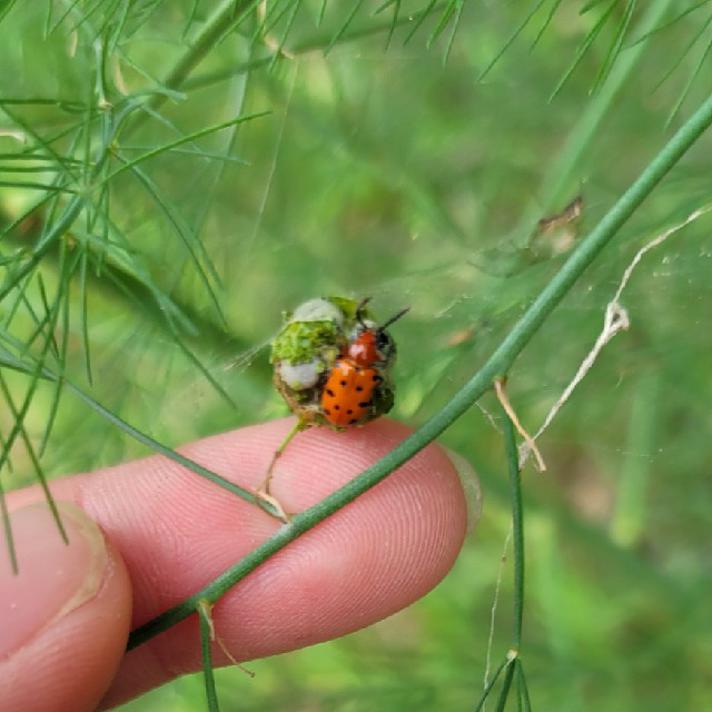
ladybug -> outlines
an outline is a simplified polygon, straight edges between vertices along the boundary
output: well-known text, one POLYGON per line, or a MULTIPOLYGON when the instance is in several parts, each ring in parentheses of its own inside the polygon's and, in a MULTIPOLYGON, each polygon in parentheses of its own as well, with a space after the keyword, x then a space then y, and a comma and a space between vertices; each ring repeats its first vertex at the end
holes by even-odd
POLYGON ((395 358, 395 344, 385 329, 409 311, 409 307, 402 310, 380 326, 364 321, 363 310, 369 299, 364 299, 355 311, 357 324, 353 337, 343 348, 330 371, 321 393, 320 406, 322 414, 326 421, 339 429, 366 423, 389 411, 393 402, 393 387, 388 378, 388 371, 395 358))

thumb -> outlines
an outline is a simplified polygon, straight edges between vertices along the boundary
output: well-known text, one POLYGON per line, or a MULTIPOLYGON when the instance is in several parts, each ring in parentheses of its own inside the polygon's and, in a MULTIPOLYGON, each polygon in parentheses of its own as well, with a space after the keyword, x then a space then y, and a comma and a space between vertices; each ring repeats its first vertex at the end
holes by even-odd
POLYGON ((123 562, 115 550, 108 546, 98 526, 76 505, 59 502, 59 512, 69 540, 66 544, 59 535, 55 521, 45 503, 26 506, 10 514, 19 567, 19 573, 13 574, 6 552, 0 552, 0 697, 4 711, 94 710, 114 676, 124 652, 130 623, 131 589, 123 562))

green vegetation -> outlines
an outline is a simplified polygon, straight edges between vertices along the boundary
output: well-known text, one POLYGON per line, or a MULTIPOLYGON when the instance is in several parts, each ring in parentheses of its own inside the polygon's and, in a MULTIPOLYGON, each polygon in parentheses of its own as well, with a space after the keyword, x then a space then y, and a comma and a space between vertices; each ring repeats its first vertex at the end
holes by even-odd
MULTIPOLYGON (((476 466, 485 498, 482 520, 449 577, 423 601, 372 628, 328 644, 252 664, 255 680, 234 669, 215 671, 217 693, 224 709, 472 710, 482 692, 488 659, 494 672, 520 634, 524 661, 504 667, 488 707, 495 710, 501 683, 511 685, 510 706, 548 710, 701 710, 708 699, 712 642, 709 557, 712 402, 710 240, 712 214, 703 212, 642 257, 619 295, 623 274, 643 245, 712 205, 711 77, 712 2, 666 0, 481 4, 459 0, 339 4, 315 2, 128 2, 0 3, 0 65, 0 482, 5 489, 158 451, 208 434, 282 415, 286 409, 272 386, 266 345, 281 325, 281 313, 311 297, 332 294, 370 295, 379 316, 411 304, 411 314, 398 325, 398 398, 392 415, 440 439, 476 466), (538 443, 549 470, 540 476, 529 463, 521 474, 523 502, 509 490, 518 480, 508 428, 491 390, 471 409, 470 402, 506 371, 508 396, 526 429, 534 434, 593 347, 613 299, 631 323, 612 337, 538 443), (522 605, 510 556, 503 570, 490 651, 490 614, 513 511, 525 520, 526 592, 522 605), (581 194, 583 209, 546 221, 581 194)), ((202 677, 192 675, 124 706, 128 710, 201 708, 206 697, 202 677)), ((412 452, 407 445, 371 474, 371 485, 412 452)), ((314 517, 324 516, 340 503, 332 499, 314 517)), ((225 487, 216 472, 197 472, 225 487)))

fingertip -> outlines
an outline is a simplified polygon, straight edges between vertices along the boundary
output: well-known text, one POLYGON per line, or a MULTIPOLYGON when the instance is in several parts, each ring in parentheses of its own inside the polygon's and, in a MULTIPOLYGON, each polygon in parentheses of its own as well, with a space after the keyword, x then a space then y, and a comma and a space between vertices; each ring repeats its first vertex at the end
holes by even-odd
POLYGON ((12 608, 11 616, 3 618, 10 622, 15 632, 10 651, 0 663, 0 696, 5 711, 40 712, 94 710, 111 683, 123 657, 131 619, 131 589, 128 575, 120 556, 105 540, 96 524, 72 504, 60 502, 59 509, 69 537, 69 545, 62 542, 45 505, 33 504, 13 514, 17 522, 19 574, 3 585, 3 602, 12 608))
MULTIPOLYGON (((435 586, 452 566, 465 538, 468 508, 457 468, 441 447, 432 443, 369 491, 268 559, 220 600, 213 611, 218 633, 239 660, 274 654, 336 637, 370 624, 410 604, 435 586)), ((71 495, 102 527, 122 555, 132 579, 134 599, 133 626, 138 626, 198 591, 273 534, 281 525, 266 513, 163 457, 153 457, 56 483, 56 491, 71 495)), ((338 489, 403 441, 412 431, 396 421, 381 419, 364 427, 341 432, 316 427, 298 434, 278 461, 272 490, 289 512, 303 511, 338 489)), ((216 435, 180 449, 189 458, 250 490, 262 481, 274 452, 295 422, 290 418, 216 435)), ((191 618, 126 655, 105 704, 123 701, 180 674, 200 668, 200 650, 196 622, 191 618)))

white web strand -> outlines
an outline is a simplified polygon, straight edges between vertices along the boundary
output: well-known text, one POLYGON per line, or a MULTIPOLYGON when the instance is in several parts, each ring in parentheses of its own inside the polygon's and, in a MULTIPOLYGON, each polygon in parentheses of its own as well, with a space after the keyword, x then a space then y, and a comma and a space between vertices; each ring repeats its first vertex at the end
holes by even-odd
MULTIPOLYGON (((513 526, 511 523, 508 532, 505 538, 499 565, 492 605, 490 613, 490 623, 486 655, 485 669, 483 683, 483 689, 486 690, 489 684, 489 679, 491 672, 491 656, 495 629, 496 613, 498 605, 502 579, 505 565, 507 561, 508 552, 513 532, 513 526)), ((483 712, 486 707, 483 705, 483 712)))
MULTIPOLYGON (((590 352, 581 363, 574 377, 549 412, 540 428, 532 438, 533 443, 542 435, 567 401, 575 389, 593 366, 601 351, 611 340, 615 335, 630 328, 630 319, 627 311, 620 302, 620 298, 631 277, 633 272, 645 254, 663 243, 673 234, 679 231, 712 209, 711 205, 698 209, 693 212, 682 222, 668 229, 643 246, 636 254, 626 269, 612 300, 608 304, 605 311, 603 328, 590 352)), ((532 448, 529 443, 523 442, 519 449, 519 463, 520 469, 524 466, 532 452, 532 448)))

